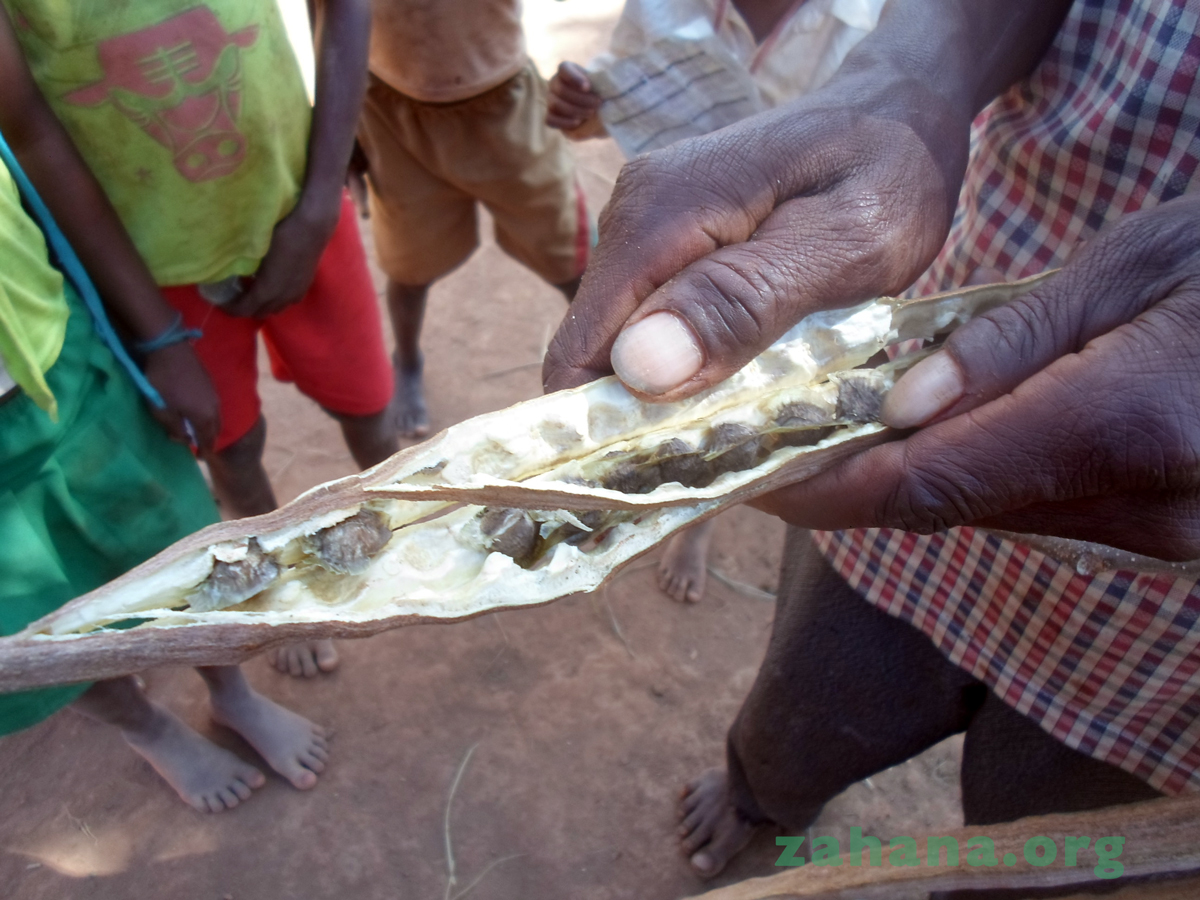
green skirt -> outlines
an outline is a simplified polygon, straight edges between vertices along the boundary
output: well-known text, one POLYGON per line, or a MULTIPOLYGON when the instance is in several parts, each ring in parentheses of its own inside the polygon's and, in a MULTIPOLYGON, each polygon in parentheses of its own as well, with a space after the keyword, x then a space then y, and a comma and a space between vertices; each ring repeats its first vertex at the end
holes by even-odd
MULTIPOLYGON (((0 405, 0 634, 12 634, 75 597, 108 582, 183 537, 218 520, 218 512, 190 451, 170 441, 115 358, 96 336, 88 313, 68 286, 67 295, 71 312, 62 351, 46 378, 58 401, 60 420, 55 423, 23 393, 0 405)), ((31 726, 76 699, 90 685, 80 684, 0 695, 0 735, 31 726)))

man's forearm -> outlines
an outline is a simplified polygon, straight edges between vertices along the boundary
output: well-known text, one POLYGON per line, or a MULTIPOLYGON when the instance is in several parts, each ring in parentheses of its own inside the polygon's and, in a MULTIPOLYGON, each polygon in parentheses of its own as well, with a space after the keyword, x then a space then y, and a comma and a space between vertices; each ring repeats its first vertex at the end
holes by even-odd
POLYGON ((367 63, 371 18, 369 0, 325 0, 317 3, 317 45, 315 102, 301 207, 310 214, 335 217, 351 153, 367 80, 367 63))
POLYGON ((885 85, 888 90, 876 96, 876 111, 899 117, 920 133, 946 170, 964 167, 969 124, 986 104, 1037 67, 1074 0, 889 0, 877 28, 852 50, 828 87, 863 94, 872 93, 871 88, 885 85))
POLYGON ((941 96, 971 117, 1011 84, 1029 74, 1040 61, 1074 0, 890 0, 883 12, 878 27, 849 53, 838 75, 849 75, 866 70, 887 70, 900 77, 910 77, 924 81, 941 96))

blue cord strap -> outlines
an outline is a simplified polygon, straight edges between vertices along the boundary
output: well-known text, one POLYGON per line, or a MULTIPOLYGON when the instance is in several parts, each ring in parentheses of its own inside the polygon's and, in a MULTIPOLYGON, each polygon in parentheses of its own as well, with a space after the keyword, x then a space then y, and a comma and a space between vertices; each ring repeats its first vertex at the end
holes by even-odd
POLYGON ((172 323, 157 336, 148 340, 133 342, 133 349, 137 354, 144 356, 167 347, 180 343, 197 340, 204 334, 198 329, 187 328, 184 324, 182 314, 177 311, 172 323))
POLYGON ((112 352, 150 404, 158 409, 166 409, 166 402, 134 362, 112 327, 97 291, 79 259, 56 223, 51 213, 24 172, 2 134, 0 134, 0 156, 15 180, 22 196, 37 220, 65 275, 72 284, 92 316, 96 332, 102 341, 112 352))

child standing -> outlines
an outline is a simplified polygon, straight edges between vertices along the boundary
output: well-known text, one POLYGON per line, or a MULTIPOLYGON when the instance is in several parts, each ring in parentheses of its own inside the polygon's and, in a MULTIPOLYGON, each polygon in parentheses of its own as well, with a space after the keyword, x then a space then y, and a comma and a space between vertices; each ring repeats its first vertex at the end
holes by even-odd
POLYGON ((476 203, 482 203, 493 215, 499 247, 572 299, 586 263, 590 224, 568 147, 560 134, 546 127, 546 85, 526 55, 518 0, 381 0, 375 3, 370 52, 370 80, 358 139, 368 160, 371 216, 380 264, 388 277, 387 299, 397 347, 395 356, 397 425, 402 434, 419 437, 429 432, 419 342, 429 285, 465 261, 477 245, 476 203))
MULTIPOLYGON (((342 188, 365 82, 370 13, 368 0, 326 0, 321 4, 315 106, 310 107, 298 65, 274 0, 144 0, 114 8, 93 4, 60 4, 39 0, 5 0, 35 78, 109 197, 168 301, 182 314, 185 325, 203 332, 195 347, 221 399, 221 427, 212 445, 201 449, 225 513, 243 517, 271 511, 277 504, 262 462, 266 430, 257 389, 257 343, 262 334, 276 377, 293 382, 338 420, 355 461, 363 468, 381 462, 399 446, 387 415, 392 385, 378 308, 350 205, 342 188)), ((299 645, 272 654, 276 666, 297 675, 331 670, 338 662, 332 642, 299 645)))
MULTIPOLYGON (((162 298, 114 212, 31 79, 5 13, 0 15, 0 131, 94 278, 97 291, 142 358, 145 393, 162 401, 155 423, 131 380, 142 374, 119 360, 120 345, 103 343, 77 291, 51 263, 45 238, 21 203, 34 207, 30 190, 19 193, 7 163, 0 167, 0 398, 0 631, 6 635, 142 562, 172 542, 216 520, 216 510, 189 450, 169 441, 163 426, 180 441, 190 432, 204 446, 212 443, 218 427, 217 400, 174 312, 162 298)), ((132 676, 111 680, 0 696, 0 735, 29 726, 69 704, 90 717, 119 727, 128 743, 194 808, 214 812, 238 805, 266 780, 260 771, 200 736, 167 710, 150 701, 132 676)), ((217 721, 239 732, 275 770, 301 789, 313 787, 328 755, 322 729, 251 690, 237 666, 201 668, 217 721)), ((69 265, 70 251, 57 246, 58 265, 69 265)), ((92 283, 79 281, 87 297, 92 283)))

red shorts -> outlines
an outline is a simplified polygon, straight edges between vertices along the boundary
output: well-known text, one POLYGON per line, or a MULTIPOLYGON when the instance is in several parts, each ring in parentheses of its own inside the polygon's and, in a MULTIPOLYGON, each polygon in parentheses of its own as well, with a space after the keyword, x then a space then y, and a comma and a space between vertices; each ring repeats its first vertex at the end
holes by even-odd
POLYGON ((355 218, 353 205, 347 196, 343 201, 340 220, 320 260, 312 286, 302 300, 278 314, 262 320, 231 316, 202 298, 194 284, 161 288, 167 301, 182 314, 186 325, 204 332, 194 347, 216 389, 220 402, 221 426, 215 449, 222 450, 246 435, 261 415, 261 401, 258 394, 257 337, 261 330, 275 378, 296 383, 300 391, 330 411, 344 415, 363 416, 378 414, 390 403, 393 387, 392 369, 384 344, 381 315, 355 218))

